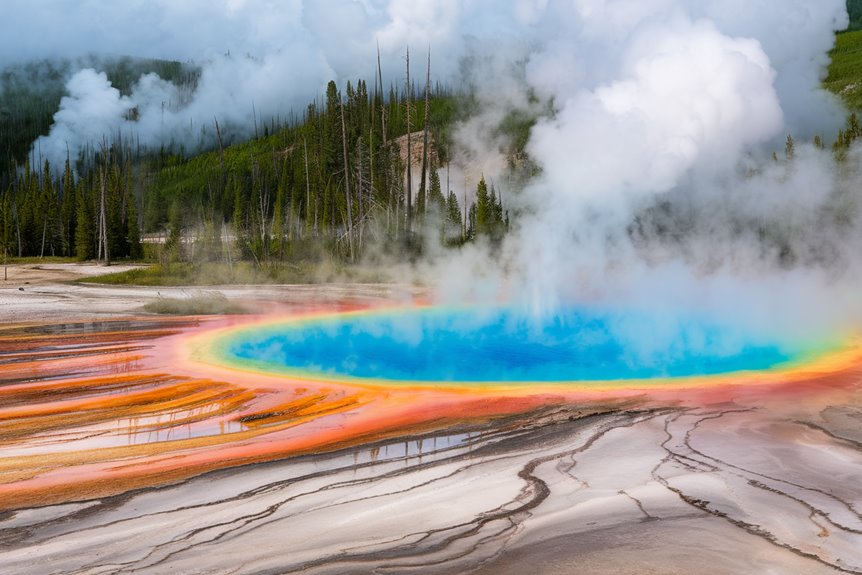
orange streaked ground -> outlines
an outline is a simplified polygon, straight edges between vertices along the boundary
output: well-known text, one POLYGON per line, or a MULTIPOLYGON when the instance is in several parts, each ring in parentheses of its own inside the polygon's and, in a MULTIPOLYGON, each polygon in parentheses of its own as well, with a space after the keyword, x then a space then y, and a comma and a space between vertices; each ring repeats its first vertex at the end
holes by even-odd
POLYGON ((361 386, 258 374, 202 363, 189 350, 220 330, 263 319, 230 316, 218 319, 180 318, 140 318, 96 324, 32 325, 5 326, 0 332, 0 510, 95 497, 180 480, 209 470, 327 450, 492 418, 560 402, 577 402, 598 410, 623 401, 689 403, 715 403, 740 394, 763 396, 826 395, 857 380, 862 368, 857 348, 785 372, 671 381, 659 385, 569 386, 454 388, 361 386))

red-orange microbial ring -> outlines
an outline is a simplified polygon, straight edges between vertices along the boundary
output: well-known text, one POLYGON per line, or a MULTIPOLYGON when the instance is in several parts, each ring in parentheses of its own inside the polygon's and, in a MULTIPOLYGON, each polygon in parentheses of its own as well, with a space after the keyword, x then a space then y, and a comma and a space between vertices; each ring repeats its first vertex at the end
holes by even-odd
MULTIPOLYGON (((547 326, 524 324, 497 308, 482 310, 422 307, 357 309, 333 308, 273 317, 142 319, 62 326, 14 326, 0 331, 0 446, 0 508, 13 508, 96 497, 176 481, 211 470, 424 433, 566 402, 599 408, 627 402, 714 402, 745 393, 817 393, 850 383, 861 365, 858 341, 846 335, 829 341, 784 342, 755 337, 738 341, 738 333, 695 321, 682 328, 684 343, 676 342, 675 355, 629 355, 615 338, 640 322, 613 324, 608 311, 547 326), (593 353, 630 362, 622 367, 633 377, 564 378, 565 332, 593 353), (392 377, 380 357, 398 359, 402 375, 413 360, 422 368, 414 378, 392 377), (435 370, 458 350, 471 359, 445 379, 435 370), (500 380, 463 370, 494 366, 501 361, 515 377, 500 380), (505 338, 515 338, 508 357, 479 361, 505 338), (544 356, 554 378, 535 378, 544 356), (371 377, 361 364, 366 353, 379 372, 371 377), (707 361, 710 343, 723 346, 715 361, 707 361), (533 360, 533 367, 518 372, 511 366, 533 360), (295 366, 283 361, 292 357, 311 359, 295 366), (271 353, 255 358, 249 353, 269 348, 271 353), (691 372, 698 364, 707 366, 706 374, 691 372), (660 360, 682 361, 671 369, 660 360), (747 366, 737 363, 740 356, 755 363, 747 366), (341 355, 325 351, 327 346, 341 350, 341 355), (450 345, 446 349, 430 346, 435 342, 450 345), (327 366, 320 362, 324 356, 334 360, 327 366), (321 345, 316 351, 307 346, 316 341, 321 345)), ((599 373, 600 366, 581 362, 582 373, 599 373)))
POLYGON ((829 370, 853 359, 860 352, 856 340, 848 335, 798 338, 766 333, 748 333, 738 326, 693 318, 669 321, 647 312, 569 309, 547 319, 537 320, 506 307, 475 308, 422 307, 379 309, 271 318, 209 332, 187 343, 187 359, 201 365, 219 366, 240 372, 283 376, 292 379, 368 388, 390 387, 513 390, 520 388, 582 389, 605 390, 636 388, 651 389, 762 381, 788 381, 812 370, 829 370))

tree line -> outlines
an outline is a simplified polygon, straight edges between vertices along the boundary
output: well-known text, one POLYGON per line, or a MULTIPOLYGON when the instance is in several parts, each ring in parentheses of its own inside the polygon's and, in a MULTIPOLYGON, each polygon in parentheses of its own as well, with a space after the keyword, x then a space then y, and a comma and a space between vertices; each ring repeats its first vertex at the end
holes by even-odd
POLYGON ((137 205, 132 190, 132 169, 129 161, 121 161, 113 154, 108 154, 99 168, 89 171, 85 177, 75 177, 68 159, 60 176, 55 175, 47 161, 40 172, 34 171, 27 162, 0 197, 0 243, 4 256, 30 257, 58 256, 78 258, 82 260, 97 259, 110 263, 112 258, 141 258, 142 252, 137 205))
POLYGON ((211 151, 187 159, 165 148, 156 152, 136 149, 127 141, 106 142, 77 159, 69 158, 61 171, 50 165, 13 164, 5 178, 7 184, 0 192, 0 238, 4 253, 22 257, 56 255, 106 261, 147 255, 164 260, 224 261, 249 260, 261 265, 326 254, 348 261, 358 261, 370 246, 406 256, 419 253, 428 239, 453 247, 483 236, 499 243, 510 223, 499 192, 481 178, 468 206, 466 192, 459 198, 448 181, 441 183, 441 173, 448 174, 450 131, 465 106, 463 96, 430 81, 430 54, 422 85, 410 79, 409 52, 404 80, 391 83, 386 91, 379 66, 372 88, 363 80, 347 83, 343 92, 331 81, 323 97, 309 104, 300 116, 283 123, 270 122, 255 127, 256 137, 242 144, 224 145, 219 119, 213 118, 214 145, 211 151))

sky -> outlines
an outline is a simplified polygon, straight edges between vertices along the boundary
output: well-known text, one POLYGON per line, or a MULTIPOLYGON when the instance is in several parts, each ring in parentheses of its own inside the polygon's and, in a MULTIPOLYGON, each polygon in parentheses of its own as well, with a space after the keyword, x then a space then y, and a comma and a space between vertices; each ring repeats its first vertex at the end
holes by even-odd
MULTIPOLYGON (((325 92, 326 82, 374 78, 378 45, 382 56, 385 83, 402 81, 405 48, 413 47, 415 62, 423 60, 427 49, 432 51, 432 79, 458 87, 480 85, 488 95, 520 106, 528 88, 562 102, 637 74, 631 63, 658 38, 666 38, 664 49, 710 49, 709 35, 749 42, 746 53, 763 52, 762 68, 771 68, 775 76, 765 79, 778 96, 783 122, 804 134, 839 124, 842 114, 815 89, 827 63, 826 53, 832 42, 832 31, 846 25, 847 17, 842 0, 772 2, 767 0, 517 0, 506 2, 490 0, 215 0, 132 0, 121 2, 101 0, 6 0, 0 27, 0 65, 57 57, 71 59, 86 55, 147 57, 193 62, 204 67, 202 86, 192 104, 164 122, 161 103, 178 101, 170 86, 148 79, 131 101, 106 107, 115 117, 85 117, 56 136, 64 142, 41 142, 64 153, 68 140, 93 138, 91 123, 98 131, 118 122, 118 112, 134 105, 158 112, 158 122, 146 116, 138 127, 148 141, 188 137, 188 125, 210 123, 215 116, 228 124, 246 125, 252 111, 283 117, 325 92)), ((75 81, 76 98, 83 101, 91 94, 105 106, 110 98, 106 84, 91 76, 75 81)), ((650 70, 669 91, 677 88, 659 76, 673 70, 650 70)), ((726 54, 704 52, 703 58, 719 58, 726 54)), ((77 106, 78 113, 87 108, 85 101, 77 106)), ((66 119, 79 117, 71 110, 66 119)))

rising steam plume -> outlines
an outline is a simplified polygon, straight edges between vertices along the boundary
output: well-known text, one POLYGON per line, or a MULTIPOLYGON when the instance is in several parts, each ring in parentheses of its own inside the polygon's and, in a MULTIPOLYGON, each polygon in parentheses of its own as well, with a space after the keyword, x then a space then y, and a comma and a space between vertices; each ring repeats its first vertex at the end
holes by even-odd
POLYGON ((12 3, 0 27, 0 54, 21 59, 100 52, 194 61, 202 70, 197 89, 189 98, 157 75, 142 76, 129 95, 123 96, 97 71, 83 68, 72 75, 51 133, 33 144, 56 165, 83 146, 107 134, 125 133, 149 147, 172 143, 194 148, 213 120, 250 134, 258 117, 288 116, 322 93, 327 82, 373 77, 379 44, 386 73, 401 78, 405 46, 433 47, 433 79, 473 90, 481 111, 456 130, 457 153, 504 189, 507 169, 496 125, 514 110, 537 118, 526 149, 538 172, 521 190, 505 190, 510 210, 519 214, 517 226, 492 258, 481 244, 434 264, 425 278, 445 277, 437 287, 442 298, 513 297, 536 314, 546 314, 572 299, 705 310, 716 315, 735 313, 762 324, 786 323, 789 330, 856 322, 862 312, 855 293, 860 267, 852 247, 860 238, 853 204, 845 198, 857 175, 837 172, 829 153, 808 143, 817 134, 829 143, 845 118, 839 102, 820 87, 836 31, 848 25, 844 1, 690 0, 516 0, 511 2, 438 0, 339 0, 275 3, 251 0, 169 2, 164 0, 144 3, 91 2, 71 14, 64 2, 12 3), (798 141, 793 162, 771 159, 789 133, 798 141), (835 211, 847 210, 844 227, 834 222, 835 211))

